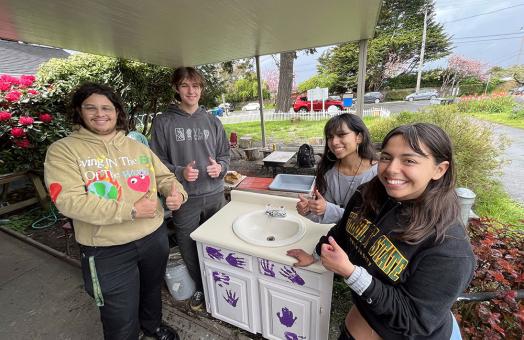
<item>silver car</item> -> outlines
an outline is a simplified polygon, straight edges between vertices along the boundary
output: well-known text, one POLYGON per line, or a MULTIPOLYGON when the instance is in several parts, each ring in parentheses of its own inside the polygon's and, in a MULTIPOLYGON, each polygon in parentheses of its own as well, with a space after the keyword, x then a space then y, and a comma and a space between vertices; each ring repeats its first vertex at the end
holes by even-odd
POLYGON ((407 101, 422 100, 428 100, 433 99, 438 97, 438 92, 435 90, 420 90, 422 91, 412 93, 405 97, 406 102, 407 101))

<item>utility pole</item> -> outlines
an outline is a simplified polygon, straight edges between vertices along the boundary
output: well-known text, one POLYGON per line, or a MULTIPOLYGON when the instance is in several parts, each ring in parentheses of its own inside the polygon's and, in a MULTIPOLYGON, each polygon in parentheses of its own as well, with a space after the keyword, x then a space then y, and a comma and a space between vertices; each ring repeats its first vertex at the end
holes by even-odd
POLYGON ((423 32, 421 49, 419 63, 417 78, 416 88, 416 92, 419 92, 420 88, 421 78, 422 69, 424 60, 424 56, 426 40, 427 22, 427 5, 425 6, 424 15, 424 19, 423 32))

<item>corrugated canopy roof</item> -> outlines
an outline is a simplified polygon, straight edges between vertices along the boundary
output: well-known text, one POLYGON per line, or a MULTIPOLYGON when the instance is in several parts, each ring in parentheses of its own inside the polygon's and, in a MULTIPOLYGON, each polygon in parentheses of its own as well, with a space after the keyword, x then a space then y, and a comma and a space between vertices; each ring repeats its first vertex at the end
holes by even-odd
POLYGON ((300 49, 330 45, 343 42, 372 38, 378 17, 381 1, 377 0, 177 0, 115 0, 111 1, 97 0, 1 0, 0 5, 0 38, 58 47, 102 55, 115 56, 157 64, 172 66, 206 64, 300 49))

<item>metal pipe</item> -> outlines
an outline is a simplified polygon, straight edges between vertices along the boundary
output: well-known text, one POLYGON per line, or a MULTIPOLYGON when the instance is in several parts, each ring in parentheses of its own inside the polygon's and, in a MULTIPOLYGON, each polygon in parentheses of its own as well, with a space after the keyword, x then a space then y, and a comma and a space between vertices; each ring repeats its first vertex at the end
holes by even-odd
POLYGON ((359 56, 357 88, 357 104, 356 113, 359 117, 363 118, 363 112, 365 85, 367 61, 367 56, 368 42, 367 38, 359 41, 359 56))
POLYGON ((260 63, 258 54, 255 58, 256 62, 256 71, 258 88, 259 106, 260 115, 261 123, 261 129, 262 147, 264 148, 266 147, 265 128, 264 118, 263 111, 263 99, 262 82, 260 72, 260 63))

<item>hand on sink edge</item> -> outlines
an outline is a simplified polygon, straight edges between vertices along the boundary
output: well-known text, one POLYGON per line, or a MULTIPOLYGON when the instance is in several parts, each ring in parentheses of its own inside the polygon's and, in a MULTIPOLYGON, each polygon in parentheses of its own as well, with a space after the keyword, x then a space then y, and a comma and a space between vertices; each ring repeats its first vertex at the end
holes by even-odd
POLYGON ((294 258, 298 260, 298 262, 294 263, 293 266, 300 267, 305 267, 310 265, 316 262, 314 257, 310 254, 306 253, 303 249, 290 249, 285 253, 289 256, 294 258))

